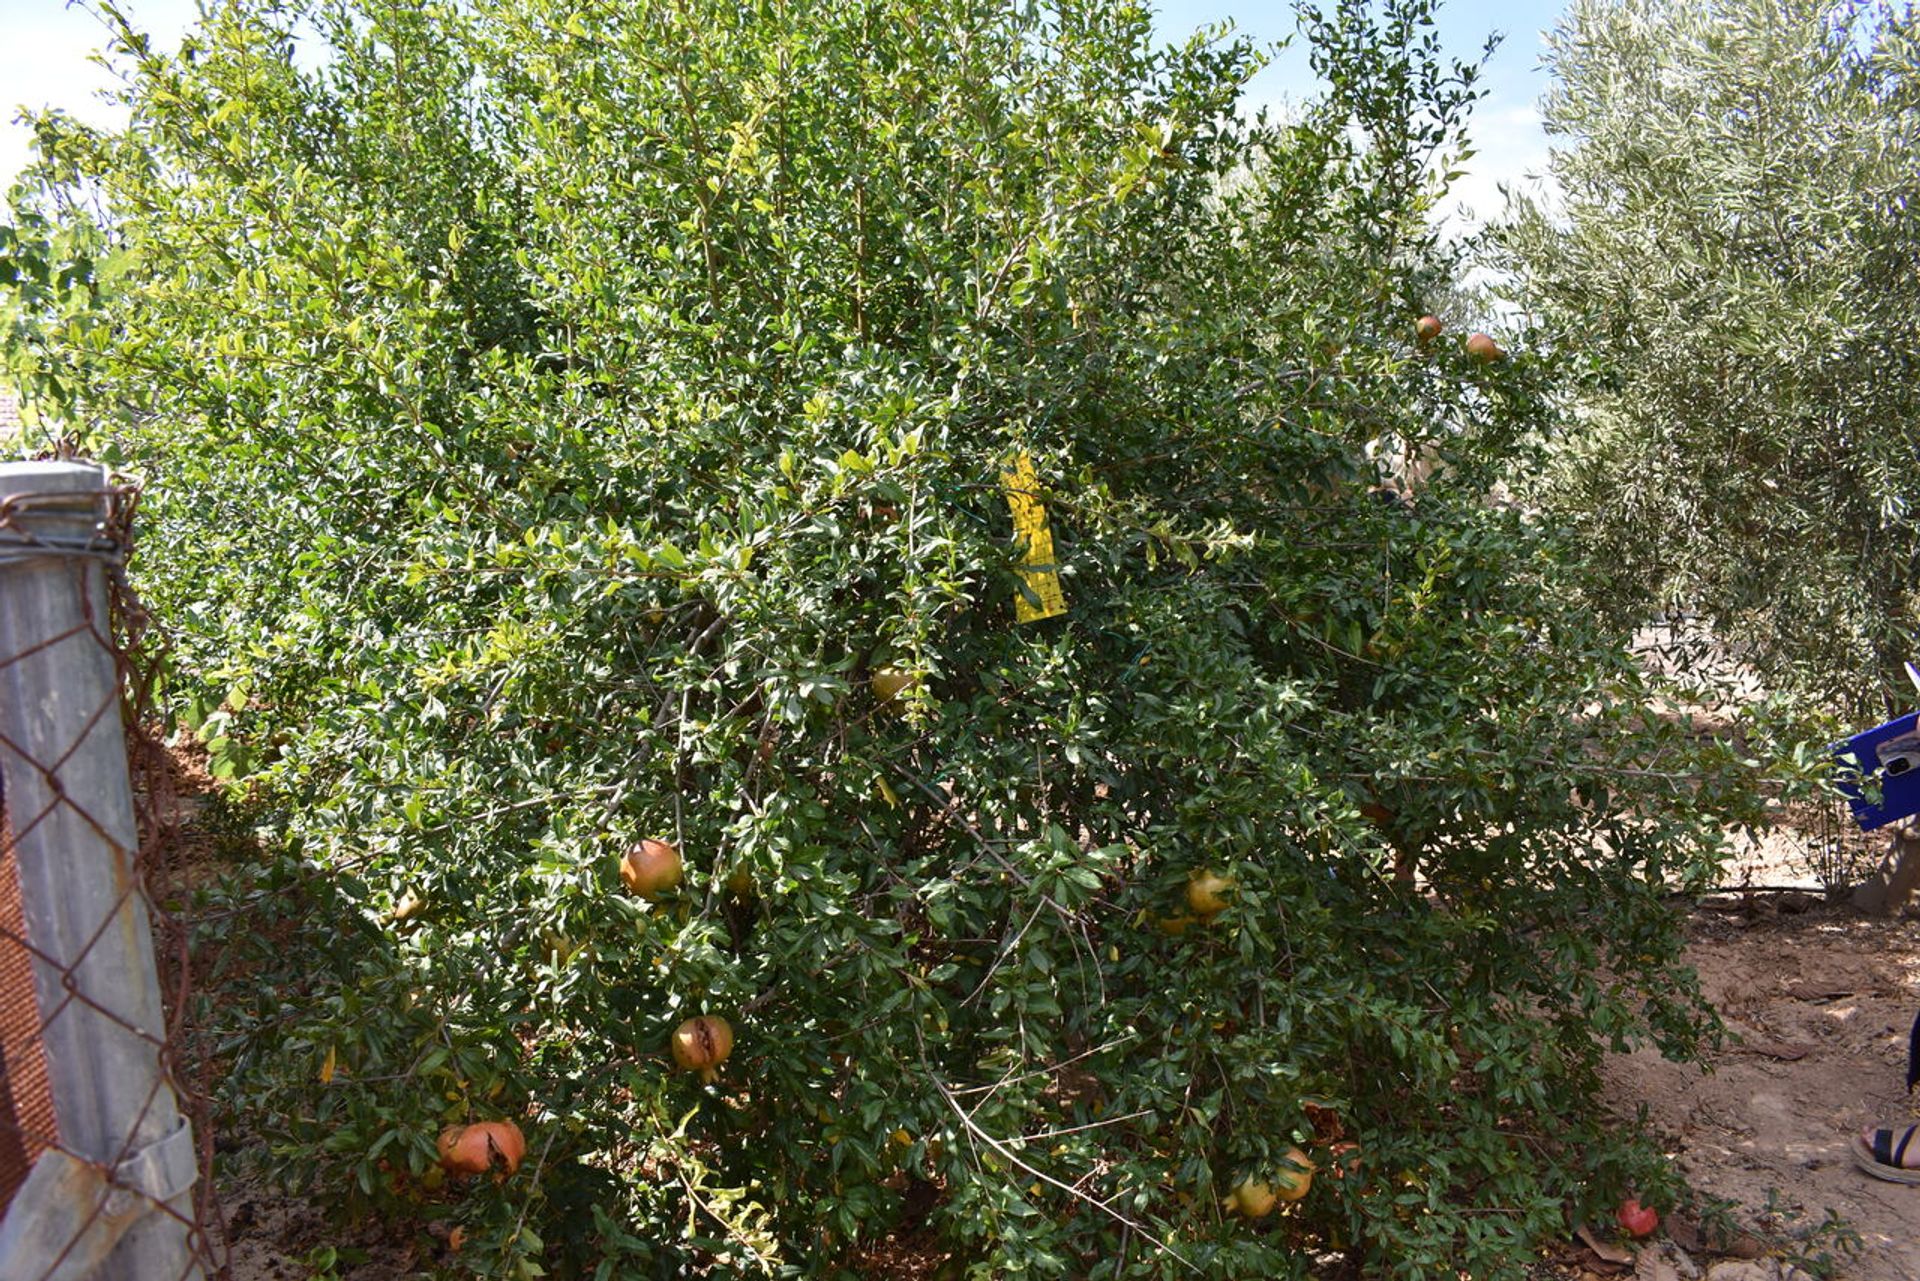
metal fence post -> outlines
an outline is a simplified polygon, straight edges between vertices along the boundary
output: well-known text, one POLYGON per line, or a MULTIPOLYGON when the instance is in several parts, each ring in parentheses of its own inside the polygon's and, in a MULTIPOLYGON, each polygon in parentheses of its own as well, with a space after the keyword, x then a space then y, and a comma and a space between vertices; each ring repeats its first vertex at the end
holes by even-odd
POLYGON ((32 1239, 44 1238, 55 1251, 45 1275, 66 1276, 106 1258, 96 1275, 114 1281, 200 1281, 191 1191, 196 1164, 192 1137, 166 1069, 166 1027, 147 909, 135 866, 137 835, 121 705, 121 679, 108 611, 108 565, 121 550, 102 544, 110 483, 104 469, 70 462, 0 463, 0 627, 0 770, 15 831, 14 849, 60 1147, 43 1155, 0 1228, 0 1269, 11 1277, 33 1252, 32 1239), (64 1206, 80 1195, 77 1220, 64 1206))

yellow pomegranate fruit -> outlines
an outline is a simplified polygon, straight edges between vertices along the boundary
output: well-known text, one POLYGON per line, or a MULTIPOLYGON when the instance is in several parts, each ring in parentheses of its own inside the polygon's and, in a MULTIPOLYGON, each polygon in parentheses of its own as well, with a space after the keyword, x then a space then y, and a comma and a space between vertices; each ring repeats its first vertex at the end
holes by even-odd
POLYGON ((717 1016, 701 1015, 685 1021, 676 1028, 670 1042, 672 1057, 681 1068, 700 1072, 703 1081, 710 1083, 715 1079, 717 1067, 729 1057, 733 1043, 733 1032, 727 1021, 717 1016))
POLYGON ((1274 1184, 1275 1195, 1280 1199, 1291 1202, 1302 1199, 1310 1189, 1316 1168, 1304 1151, 1297 1147, 1290 1147, 1286 1155, 1286 1164, 1276 1174, 1274 1184))
POLYGON ((1492 337, 1482 332, 1476 332, 1468 338, 1465 345, 1467 354, 1472 358, 1482 364, 1492 364, 1504 359, 1505 352, 1492 337))
POLYGON ((871 677, 870 686, 877 701, 882 705, 891 704, 897 701, 901 694, 918 684, 918 676, 901 668, 886 666, 875 671, 871 677))
POLYGON ((437 1144, 440 1165, 447 1173, 461 1177, 487 1173, 500 1165, 508 1175, 515 1172, 523 1159, 525 1151, 524 1137, 516 1124, 510 1121, 493 1121, 451 1126, 442 1131, 437 1144))
POLYGON ((1234 1187, 1226 1200, 1226 1207, 1229 1213, 1237 1213, 1251 1219, 1261 1218, 1272 1212, 1279 1199, 1270 1183, 1251 1178, 1247 1178, 1234 1187))
POLYGON ((1224 910, 1228 905, 1225 896, 1232 888, 1232 882, 1209 869, 1194 873, 1190 878, 1186 890, 1186 900, 1192 911, 1203 917, 1210 917, 1224 910))
POLYGON ((1196 918, 1187 912, 1178 915, 1159 918, 1155 926, 1163 933, 1172 937, 1179 937, 1184 935, 1190 927, 1196 923, 1196 918))
POLYGON ((623 857, 620 866, 621 878, 628 890, 650 901, 657 900, 680 883, 683 873, 682 859, 678 847, 666 841, 648 838, 629 849, 623 857))

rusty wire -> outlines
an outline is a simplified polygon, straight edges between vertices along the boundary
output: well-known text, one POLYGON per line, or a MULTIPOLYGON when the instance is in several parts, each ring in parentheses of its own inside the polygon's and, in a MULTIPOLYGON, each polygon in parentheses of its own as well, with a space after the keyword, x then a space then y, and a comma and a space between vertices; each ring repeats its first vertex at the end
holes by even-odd
POLYGON ((0 730, 0 760, 15 783, 15 805, 28 782, 49 799, 36 813, 9 813, 5 776, 0 778, 0 1215, 6 1212, 37 1160, 62 1152, 91 1175, 73 1186, 91 1202, 77 1210, 79 1228, 36 1275, 8 1273, 8 1281, 47 1281, 99 1239, 97 1223, 164 1213, 187 1228, 187 1259, 178 1278, 227 1276, 226 1237, 212 1178, 213 1141, 204 1078, 190 1080, 182 1056, 195 1006, 187 921, 178 916, 171 880, 177 870, 183 816, 172 763, 155 727, 152 700, 165 642, 127 580, 139 487, 120 480, 84 498, 97 502, 97 520, 85 539, 48 538, 24 520, 46 504, 75 504, 76 494, 26 494, 0 500, 1 574, 22 557, 57 558, 71 574, 83 623, 16 652, 0 654, 0 674, 59 644, 94 644, 110 655, 116 677, 112 694, 99 706, 86 709, 84 727, 55 759, 41 759, 0 730), (158 1068, 116 1154, 76 1151, 65 1140, 54 1100, 45 1033, 64 1012, 77 1005, 96 1012, 154 1049, 158 1068), (30 938, 17 857, 24 839, 65 809, 112 847, 116 867, 131 866, 102 920, 65 964, 30 938), (130 908, 149 922, 164 1019, 162 1034, 137 1026, 88 992, 78 971, 130 908), (123 1178, 139 1139, 139 1129, 170 1090, 193 1131, 196 1173, 187 1213, 123 1178), (94 731, 117 715, 126 742, 133 808, 134 849, 124 845, 125 818, 89 811, 89 797, 75 795, 64 784, 61 771, 94 731), (107 615, 98 618, 90 576, 104 577, 107 615))

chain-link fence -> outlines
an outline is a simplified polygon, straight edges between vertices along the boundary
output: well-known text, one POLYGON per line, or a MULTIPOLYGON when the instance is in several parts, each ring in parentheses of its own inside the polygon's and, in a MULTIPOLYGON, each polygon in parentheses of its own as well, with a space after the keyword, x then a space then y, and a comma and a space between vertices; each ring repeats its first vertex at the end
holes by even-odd
POLYGON ((194 1281, 219 1275, 206 1118, 191 1117, 176 1074, 174 1050, 189 1001, 184 932, 155 905, 168 902, 169 842, 178 827, 165 752, 141 733, 150 673, 144 617, 123 575, 137 491, 113 484, 102 468, 66 462, 0 463, 0 1214, 0 1277, 8 1281, 194 1281))

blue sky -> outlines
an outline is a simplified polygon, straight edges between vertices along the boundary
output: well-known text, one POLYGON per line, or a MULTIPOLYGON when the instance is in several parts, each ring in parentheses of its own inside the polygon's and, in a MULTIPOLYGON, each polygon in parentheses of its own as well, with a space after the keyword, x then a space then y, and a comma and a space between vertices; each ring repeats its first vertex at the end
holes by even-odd
MULTIPOLYGON (((1505 0, 1446 0, 1438 20, 1443 39, 1457 57, 1475 57, 1489 32, 1507 35, 1482 81, 1489 93, 1476 112, 1475 141, 1479 152, 1456 191, 1456 204, 1483 218, 1499 211, 1498 185, 1544 169, 1547 148, 1534 107, 1547 80, 1539 67, 1540 33, 1557 19, 1560 4, 1505 0)), ((61 106, 91 120, 112 122, 114 111, 96 98, 108 81, 104 72, 88 62, 88 54, 102 43, 103 31, 93 15, 62 0, 0 0, 0 153, 0 191, 28 157, 29 134, 12 120, 20 103, 61 106)), ((1286 38, 1295 27, 1291 0, 1159 0, 1159 28, 1170 39, 1208 23, 1231 17, 1242 31, 1263 44, 1286 38)), ((1250 88, 1251 100, 1278 104, 1308 95, 1313 88, 1304 53, 1296 42, 1250 88)), ((138 23, 169 45, 195 18, 198 0, 122 0, 138 23)))
MULTIPOLYGON (((1501 212, 1500 185, 1523 183, 1528 175, 1545 171, 1548 147, 1536 106, 1549 81, 1542 67, 1543 34, 1558 21, 1562 4, 1509 0, 1443 0, 1437 25, 1448 53, 1463 60, 1478 60, 1488 36, 1498 32, 1503 38, 1484 71, 1481 85, 1488 93, 1474 111, 1473 141, 1478 154, 1469 162, 1467 175, 1456 185, 1449 215, 1466 226, 1501 212)), ((1157 0, 1159 30, 1171 37, 1226 18, 1261 45, 1292 35, 1295 25, 1292 0, 1157 0)), ((1296 40, 1249 86, 1249 100, 1276 104, 1312 94, 1314 83, 1302 41, 1296 40)))

